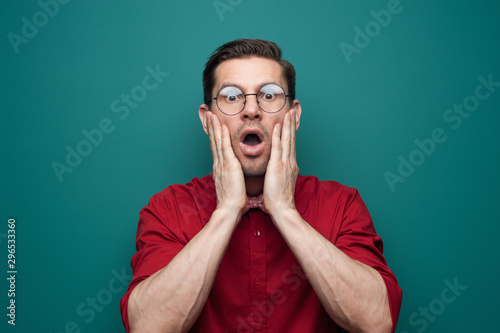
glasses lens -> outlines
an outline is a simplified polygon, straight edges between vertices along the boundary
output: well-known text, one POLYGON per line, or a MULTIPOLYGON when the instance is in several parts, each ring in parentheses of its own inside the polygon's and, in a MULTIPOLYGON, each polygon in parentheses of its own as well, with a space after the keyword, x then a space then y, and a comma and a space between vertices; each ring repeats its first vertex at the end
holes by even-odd
POLYGON ((280 111, 283 107, 285 105, 286 99, 284 90, 279 86, 275 84, 267 84, 261 88, 258 94, 258 99, 260 107, 265 111, 269 113, 274 113, 280 111))
POLYGON ((245 97, 243 93, 238 87, 229 86, 222 89, 217 96, 217 105, 222 112, 229 115, 233 115, 238 113, 242 110, 244 105, 245 97))

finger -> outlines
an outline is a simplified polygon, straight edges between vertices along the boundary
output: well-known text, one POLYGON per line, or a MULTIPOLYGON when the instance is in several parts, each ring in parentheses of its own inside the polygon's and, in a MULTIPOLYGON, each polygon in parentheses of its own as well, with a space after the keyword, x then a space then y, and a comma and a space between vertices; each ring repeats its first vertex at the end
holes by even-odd
POLYGON ((291 126, 291 141, 290 156, 290 160, 292 163, 296 163, 296 112, 294 109, 292 113, 291 126))
POLYGON ((235 158, 235 156, 231 143, 231 141, 228 128, 225 124, 222 127, 222 154, 224 158, 224 159, 229 160, 233 158, 235 158))
POLYGON ((214 134, 217 154, 220 161, 223 161, 222 147, 222 143, 221 126, 217 116, 214 113, 210 116, 212 117, 214 134))
POLYGON ((290 131, 291 113, 287 112, 285 115, 283 123, 283 128, 281 137, 282 155, 282 160, 285 161, 289 160, 290 150, 290 131))
POLYGON ((218 157, 216 145, 215 141, 215 137, 214 133, 213 124, 211 113, 207 112, 206 116, 207 118, 207 124, 210 146, 214 163, 217 161, 217 157, 218 157))
POLYGON ((271 153, 270 160, 276 160, 281 158, 281 144, 280 140, 281 130, 281 126, 278 122, 275 126, 272 133, 271 149, 271 153))

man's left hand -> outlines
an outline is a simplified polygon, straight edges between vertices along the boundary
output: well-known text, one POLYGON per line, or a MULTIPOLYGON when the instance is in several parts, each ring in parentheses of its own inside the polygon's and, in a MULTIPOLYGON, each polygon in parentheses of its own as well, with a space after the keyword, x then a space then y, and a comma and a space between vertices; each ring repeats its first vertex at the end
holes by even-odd
POLYGON ((296 112, 294 108, 286 113, 283 121, 283 125, 276 124, 273 130, 270 160, 267 167, 264 183, 264 202, 267 212, 273 217, 286 210, 296 210, 294 199, 295 186, 299 170, 296 160, 296 112))

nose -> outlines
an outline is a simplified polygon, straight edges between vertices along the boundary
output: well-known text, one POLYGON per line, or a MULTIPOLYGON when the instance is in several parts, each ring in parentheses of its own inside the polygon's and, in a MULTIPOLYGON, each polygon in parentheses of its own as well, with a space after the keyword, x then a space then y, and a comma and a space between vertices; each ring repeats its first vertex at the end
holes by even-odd
POLYGON ((249 120, 257 119, 261 119, 262 117, 262 111, 259 106, 257 100, 257 95, 255 94, 249 94, 245 96, 246 100, 243 111, 241 113, 242 118, 245 119, 251 119, 249 120))

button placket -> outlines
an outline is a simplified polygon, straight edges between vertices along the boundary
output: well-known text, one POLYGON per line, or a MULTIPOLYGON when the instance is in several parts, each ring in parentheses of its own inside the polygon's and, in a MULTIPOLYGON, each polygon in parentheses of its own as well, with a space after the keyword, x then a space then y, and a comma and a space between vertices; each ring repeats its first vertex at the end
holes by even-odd
POLYGON ((267 314, 259 305, 265 303, 266 297, 266 267, 267 261, 266 257, 265 228, 265 215, 260 211, 249 211, 250 228, 249 233, 250 256, 249 260, 250 266, 250 287, 250 317, 254 318, 250 324, 255 331, 265 331, 265 329, 267 318, 267 314))

